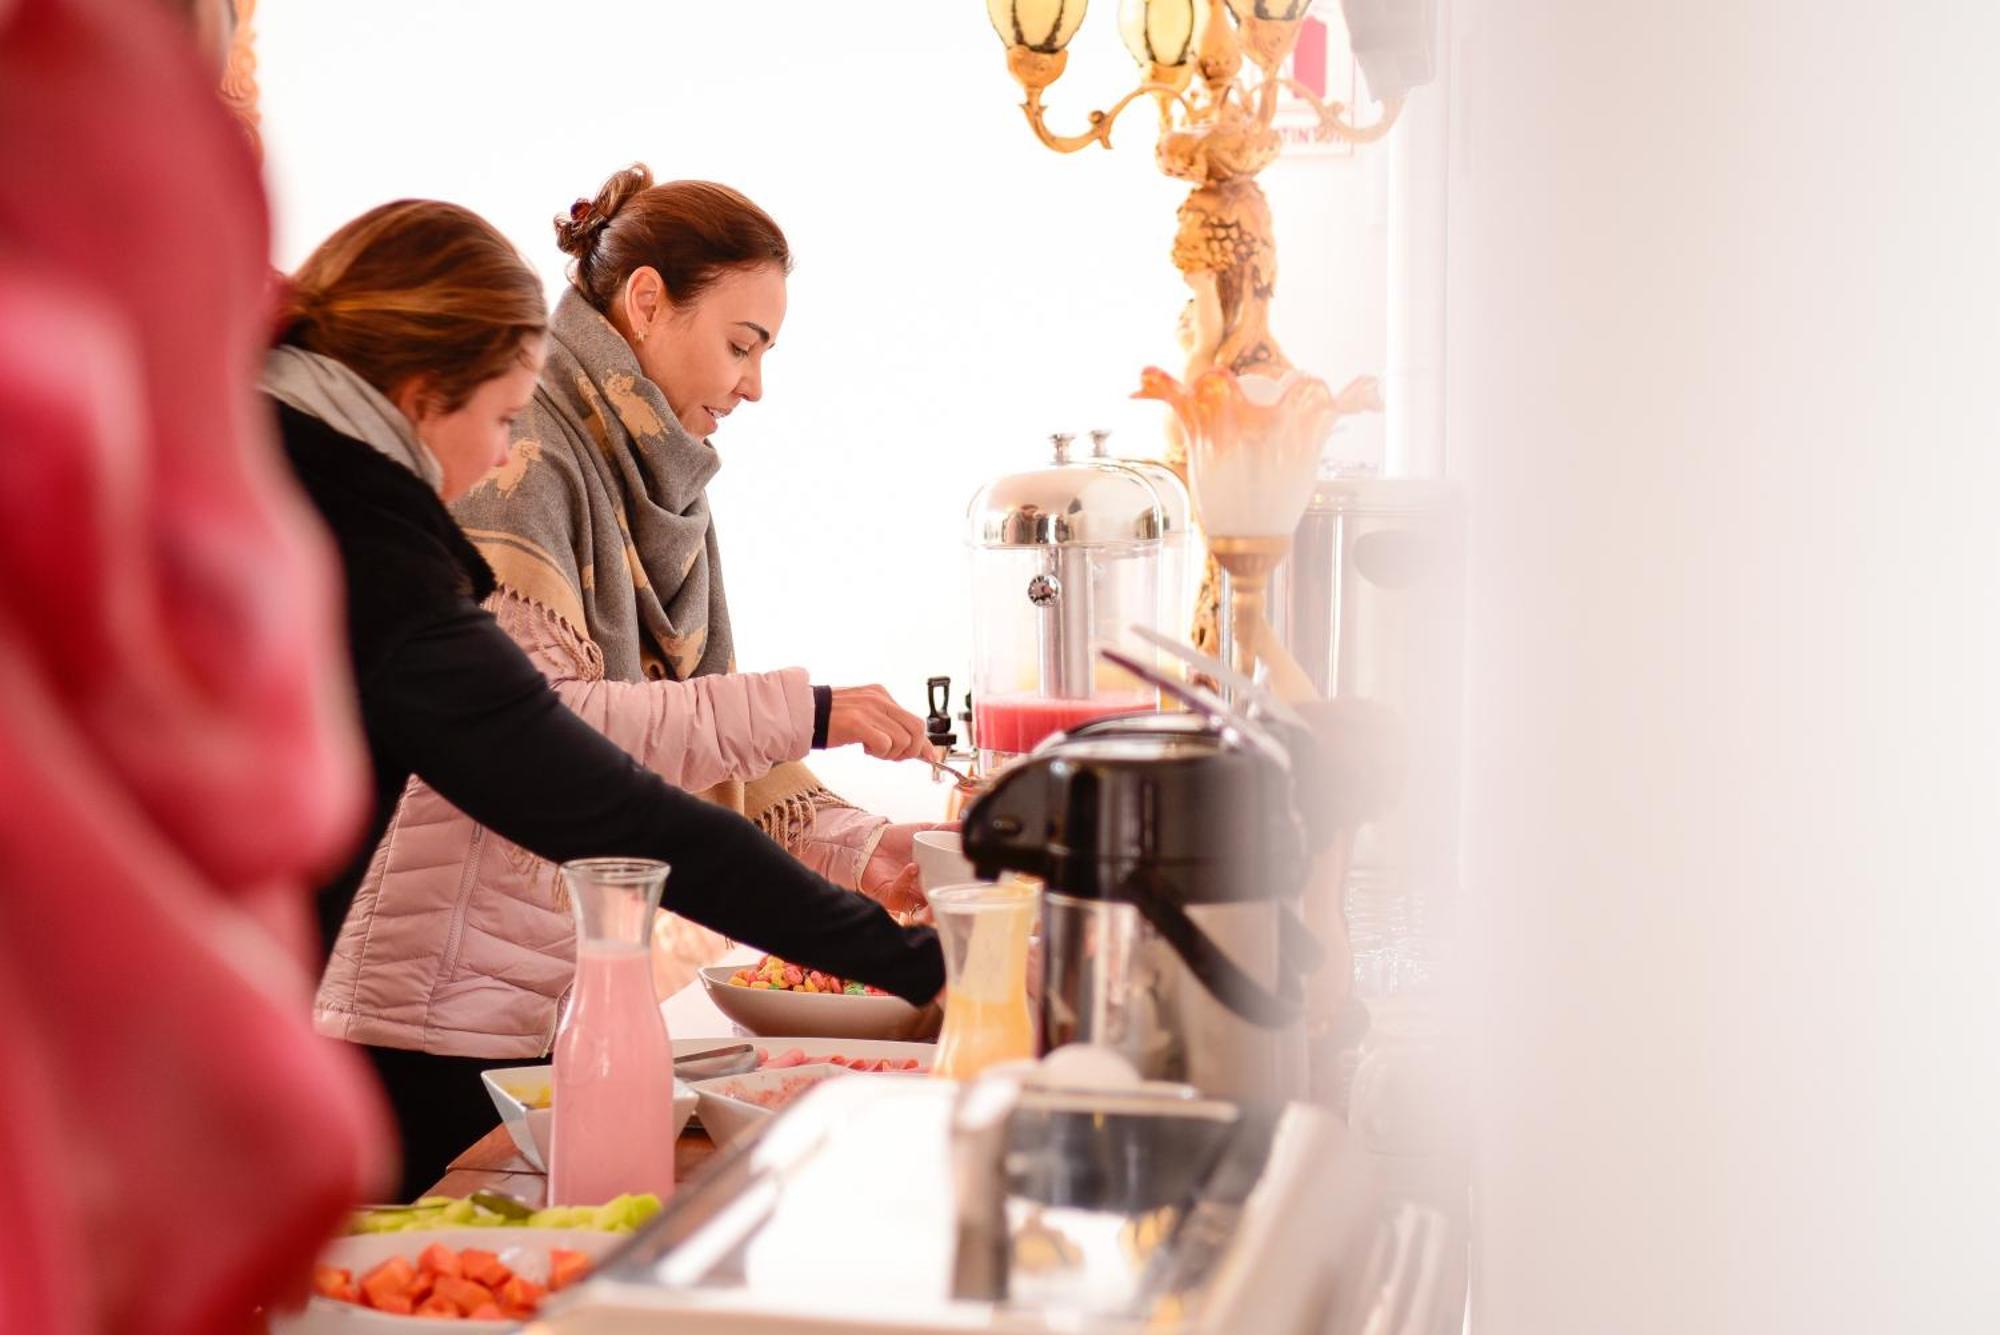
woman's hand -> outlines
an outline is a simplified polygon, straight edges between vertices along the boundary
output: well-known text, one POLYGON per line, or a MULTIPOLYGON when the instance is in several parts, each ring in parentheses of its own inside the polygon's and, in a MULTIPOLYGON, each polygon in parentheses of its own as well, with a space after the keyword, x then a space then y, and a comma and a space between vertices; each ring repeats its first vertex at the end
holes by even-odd
POLYGON ((862 874, 860 890, 894 914, 915 916, 914 921, 927 921, 928 905, 918 879, 918 870, 913 861, 914 836, 920 831, 953 828, 947 824, 912 823, 889 825, 883 832, 862 874))
POLYGON ((899 707, 882 686, 872 685, 863 687, 833 688, 826 740, 828 749, 859 743, 871 757, 894 761, 935 758, 935 751, 927 739, 923 720, 899 707))
POLYGON ((925 925, 931 922, 930 910, 920 885, 917 868, 912 864, 895 876, 871 885, 863 883, 862 893, 874 900, 904 925, 925 925))

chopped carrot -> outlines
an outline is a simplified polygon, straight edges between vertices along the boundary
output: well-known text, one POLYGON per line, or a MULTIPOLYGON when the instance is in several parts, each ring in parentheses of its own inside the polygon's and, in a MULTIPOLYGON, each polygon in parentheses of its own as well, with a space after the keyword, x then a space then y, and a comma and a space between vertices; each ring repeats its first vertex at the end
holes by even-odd
POLYGON ((550 1273, 548 1287, 550 1291, 560 1290, 582 1279, 589 1273, 591 1266, 590 1258, 583 1252, 553 1247, 550 1251, 550 1273))
POLYGON ((313 1289, 317 1294, 340 1301, 355 1303, 360 1301, 359 1291, 354 1283, 351 1271, 316 1263, 313 1274, 313 1289))
POLYGON ((461 1276, 476 1281, 496 1291, 512 1277, 513 1273, 494 1252, 468 1247, 461 1254, 461 1276))
POLYGON ((412 1314, 417 1317, 456 1320, 462 1318, 459 1309, 447 1299, 437 1296, 432 1296, 417 1306, 412 1314))
POLYGON ((517 1274, 503 1285, 498 1295, 502 1308, 511 1316, 525 1316, 533 1313, 547 1291, 540 1285, 517 1274))
POLYGON ((420 1253, 417 1264, 420 1272, 456 1278, 462 1276, 461 1261, 458 1253, 440 1243, 432 1243, 420 1253))
POLYGON ((483 1284, 471 1280, 442 1277, 437 1281, 436 1294, 452 1303, 461 1314, 468 1314, 478 1307, 495 1302, 495 1294, 483 1284))
POLYGON ((382 1310, 394 1310, 384 1301, 393 1297, 407 1304, 400 1309, 406 1315, 415 1305, 410 1295, 418 1276, 416 1270, 406 1258, 393 1257, 368 1271, 361 1280, 360 1287, 368 1304, 382 1310))
POLYGON ((404 1257, 393 1257, 368 1270, 357 1283, 350 1271, 320 1263, 313 1268, 313 1288, 317 1294, 386 1313, 436 1319, 506 1320, 531 1317, 549 1292, 575 1284, 591 1273, 592 1261, 587 1252, 550 1247, 548 1287, 516 1273, 493 1252, 471 1247, 457 1252, 435 1243, 425 1247, 415 1263, 404 1257))

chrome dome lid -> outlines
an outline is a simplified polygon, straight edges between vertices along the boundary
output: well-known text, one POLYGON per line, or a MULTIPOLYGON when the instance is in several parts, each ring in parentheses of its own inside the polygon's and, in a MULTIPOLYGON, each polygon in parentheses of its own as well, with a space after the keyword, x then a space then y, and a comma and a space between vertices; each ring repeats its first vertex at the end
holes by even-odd
POLYGON ((983 486, 968 505, 969 540, 980 548, 1097 547, 1159 542, 1169 532, 1169 512, 1154 486, 1135 470, 1107 466, 1101 461, 1070 461, 1071 436, 1054 435, 1055 459, 1045 467, 1001 477, 983 486))

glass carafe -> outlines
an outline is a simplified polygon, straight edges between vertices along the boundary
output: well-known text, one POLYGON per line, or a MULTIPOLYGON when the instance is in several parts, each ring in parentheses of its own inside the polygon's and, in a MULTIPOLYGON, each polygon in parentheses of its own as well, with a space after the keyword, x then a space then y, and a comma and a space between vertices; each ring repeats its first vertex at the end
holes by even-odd
POLYGON ((650 860, 601 858, 567 862, 559 868, 577 923, 576 973, 569 1006, 555 1043, 549 1201, 553 1205, 598 1205, 622 1193, 652 1192, 665 1200, 674 1185, 673 1057, 665 1023, 654 992, 649 953, 650 928, 670 868, 650 860))
POLYGON ((1035 1038, 1027 988, 1030 938, 1039 914, 1039 888, 1034 881, 1010 873, 997 884, 983 883, 941 888, 928 895, 946 966, 945 1014, 932 1074, 946 1078, 967 1079, 998 1063, 1035 1057, 1035 1038))

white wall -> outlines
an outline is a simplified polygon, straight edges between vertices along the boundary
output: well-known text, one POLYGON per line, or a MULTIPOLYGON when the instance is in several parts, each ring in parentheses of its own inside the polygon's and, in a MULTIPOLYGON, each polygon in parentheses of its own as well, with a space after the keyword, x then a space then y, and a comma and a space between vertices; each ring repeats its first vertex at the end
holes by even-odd
POLYGON ((1467 899, 1483 909, 1486 980, 1477 1041, 1485 1092, 1473 1328, 1480 1335, 1729 1335, 2000 1330, 1992 1204, 2000 1195, 2000 856, 2000 615, 1994 358, 2000 350, 2000 125, 1989 67, 2000 24, 1991 6, 1557 0, 1458 0, 1452 218, 1452 453, 1470 469, 1475 511, 1467 899))
MULTIPOLYGON (((1152 114, 1143 106, 1118 127, 1117 150, 1056 157, 1030 138, 999 45, 977 0, 901 0, 865 5, 496 0, 267 0, 257 14, 266 137, 282 264, 292 264, 345 219, 388 198, 418 194, 460 201, 493 219, 543 271, 553 293, 562 279, 548 219, 622 163, 643 158, 659 176, 713 177, 741 187, 782 222, 798 256, 787 328, 767 365, 766 401, 733 416, 716 441, 727 462, 713 489, 743 666, 805 665, 827 683, 881 680, 914 708, 928 674, 965 676, 970 645, 961 539, 964 503, 987 477, 1040 462, 1047 432, 1109 426, 1129 445, 1157 440, 1158 407, 1126 401, 1144 363, 1179 361, 1172 330, 1185 292, 1167 257, 1181 190, 1152 166, 1152 114)), ((1269 173, 1282 251, 1277 327, 1295 360, 1338 384, 1382 361, 1380 155, 1283 163, 1269 173)), ((1103 3, 1075 41, 1069 73, 1051 94, 1060 128, 1073 129, 1137 80, 1103 3)))

